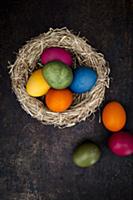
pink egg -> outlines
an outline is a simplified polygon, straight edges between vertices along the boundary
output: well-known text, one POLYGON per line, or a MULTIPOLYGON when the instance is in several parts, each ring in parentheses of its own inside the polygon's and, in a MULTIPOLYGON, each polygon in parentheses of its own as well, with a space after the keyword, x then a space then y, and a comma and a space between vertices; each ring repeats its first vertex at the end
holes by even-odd
POLYGON ((115 133, 109 138, 108 143, 109 148, 110 148, 113 153, 119 156, 127 156, 133 154, 133 135, 128 133, 129 132, 117 132, 119 133, 115 133))
POLYGON ((72 56, 70 52, 62 48, 56 47, 52 47, 45 49, 41 55, 41 60, 42 64, 45 64, 52 61, 58 61, 62 62, 67 65, 71 66, 73 61, 72 56))

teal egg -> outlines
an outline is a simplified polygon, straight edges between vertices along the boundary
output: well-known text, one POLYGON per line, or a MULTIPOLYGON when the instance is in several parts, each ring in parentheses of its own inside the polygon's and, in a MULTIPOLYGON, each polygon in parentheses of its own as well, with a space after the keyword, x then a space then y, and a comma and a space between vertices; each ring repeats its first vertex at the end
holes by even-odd
POLYGON ((71 82, 70 89, 75 93, 80 93, 78 94, 83 93, 89 91, 95 86, 97 79, 97 75, 96 71, 89 67, 81 66, 79 67, 78 67, 74 70, 73 79, 72 84, 71 82))

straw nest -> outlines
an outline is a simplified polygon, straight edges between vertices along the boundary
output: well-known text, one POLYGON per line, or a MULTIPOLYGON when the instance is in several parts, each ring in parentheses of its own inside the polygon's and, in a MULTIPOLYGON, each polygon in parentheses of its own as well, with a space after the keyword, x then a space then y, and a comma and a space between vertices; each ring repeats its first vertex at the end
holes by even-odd
POLYGON ((15 63, 9 66, 10 68, 10 75, 12 83, 12 88, 16 95, 18 100, 25 111, 33 117, 37 119, 43 123, 43 124, 50 125, 52 124, 61 128, 68 127, 72 126, 81 121, 86 120, 86 118, 92 115, 99 107, 104 98, 105 94, 105 89, 109 87, 109 68, 104 58, 103 54, 99 53, 87 43, 87 39, 79 37, 79 35, 75 35, 70 31, 67 28, 55 29, 50 28, 48 32, 40 35, 34 38, 29 41, 19 50, 15 63), (48 110, 42 101, 36 98, 29 96, 26 91, 25 87, 28 79, 30 75, 34 69, 38 68, 37 64, 40 56, 44 49, 51 46, 62 47, 68 49, 73 55, 74 68, 78 64, 87 66, 91 67, 97 71, 98 77, 95 87, 93 87, 91 91, 79 95, 75 94, 73 104, 69 109, 64 112, 60 113, 55 113, 48 110))

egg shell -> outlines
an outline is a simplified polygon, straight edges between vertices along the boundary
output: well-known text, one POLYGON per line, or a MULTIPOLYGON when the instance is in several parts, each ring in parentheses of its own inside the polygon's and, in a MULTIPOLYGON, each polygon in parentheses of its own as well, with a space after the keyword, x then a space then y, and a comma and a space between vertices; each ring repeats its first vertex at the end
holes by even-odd
POLYGON ((73 76, 72 69, 65 64, 61 62, 57 61, 52 61, 54 62, 50 62, 45 65, 42 70, 43 71, 43 75, 46 80, 49 84, 50 86, 56 89, 63 89, 68 87, 71 83, 73 79, 73 76))
POLYGON ((101 152, 99 148, 96 144, 95 144, 91 142, 87 141, 83 143, 76 147, 76 148, 73 153, 73 162, 79 167, 86 168, 84 167, 89 167, 95 164, 99 159, 101 155, 101 152))
POLYGON ((133 135, 127 132, 117 132, 119 133, 115 133, 109 138, 108 143, 108 145, 111 151, 115 154, 119 156, 128 156, 132 154, 133 154, 133 135))
POLYGON ((46 80, 44 78, 42 74, 42 69, 39 69, 33 72, 28 80, 28 81, 26 85, 26 90, 29 95, 35 97, 39 97, 45 95, 48 91, 50 87, 46 80))
POLYGON ((70 107, 73 101, 73 93, 68 89, 62 89, 58 90, 51 88, 48 92, 45 97, 45 102, 49 110, 53 111, 54 112, 63 112, 70 107))
POLYGON ((73 62, 72 56, 70 52, 68 50, 58 47, 52 47, 45 49, 41 55, 41 60, 42 64, 45 64, 52 61, 58 61, 62 62, 67 65, 71 66, 73 62))
POLYGON ((119 102, 116 101, 112 101, 105 105, 105 106, 102 112, 102 119, 103 125, 106 126, 104 127, 110 131, 115 132, 121 131, 120 130, 125 126, 126 120, 126 112, 124 108, 119 102))
POLYGON ((80 93, 78 94, 83 93, 89 91, 95 86, 97 78, 97 74, 96 71, 95 71, 91 68, 83 66, 84 67, 78 67, 74 70, 73 75, 73 80, 70 86, 70 89, 75 93, 80 93))

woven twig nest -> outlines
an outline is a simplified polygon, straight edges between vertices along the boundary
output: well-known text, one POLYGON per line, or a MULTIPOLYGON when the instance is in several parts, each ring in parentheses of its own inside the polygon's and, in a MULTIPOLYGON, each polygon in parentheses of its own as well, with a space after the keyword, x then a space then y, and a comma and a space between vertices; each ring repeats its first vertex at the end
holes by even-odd
POLYGON ((51 29, 46 33, 44 33, 34 38, 29 41, 19 50, 15 63, 12 65, 10 65, 10 74, 12 83, 12 87, 23 109, 29 114, 40 121, 44 124, 49 125, 53 124, 54 126, 63 127, 69 127, 74 125, 79 122, 84 120, 97 110, 103 100, 105 95, 105 91, 106 87, 109 87, 109 68, 104 58, 103 54, 99 53, 86 42, 86 39, 75 35, 66 28, 58 29, 53 29, 49 28, 51 29), (33 70, 37 67, 37 63, 44 49, 52 46, 61 47, 68 49, 73 55, 74 61, 74 68, 78 62, 78 64, 87 66, 91 67, 97 71, 98 78, 95 87, 93 87, 91 91, 79 95, 75 94, 74 99, 72 106, 67 110, 65 112, 59 113, 52 112, 48 110, 42 101, 36 98, 29 96, 25 88, 28 79, 33 70))

